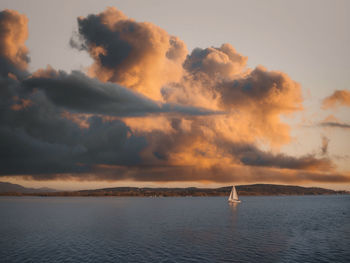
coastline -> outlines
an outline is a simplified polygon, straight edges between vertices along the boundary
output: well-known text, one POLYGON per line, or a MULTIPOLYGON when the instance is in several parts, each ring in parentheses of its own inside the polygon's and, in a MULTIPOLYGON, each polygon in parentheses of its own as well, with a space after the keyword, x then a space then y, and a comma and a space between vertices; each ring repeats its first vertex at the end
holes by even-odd
MULTIPOLYGON (((68 191, 41 191, 36 192, 35 189, 30 192, 18 192, 14 191, 4 192, 0 192, 0 196, 29 196, 52 197, 134 197, 203 197, 228 196, 231 190, 231 186, 226 187, 216 188, 197 188, 193 187, 185 188, 148 188, 126 187, 107 188, 90 190, 68 191)), ((236 186, 237 191, 239 196, 293 196, 316 195, 345 195, 350 194, 349 191, 342 190, 338 191, 329 189, 311 187, 291 186, 268 184, 256 184, 252 185, 240 185, 236 186)))

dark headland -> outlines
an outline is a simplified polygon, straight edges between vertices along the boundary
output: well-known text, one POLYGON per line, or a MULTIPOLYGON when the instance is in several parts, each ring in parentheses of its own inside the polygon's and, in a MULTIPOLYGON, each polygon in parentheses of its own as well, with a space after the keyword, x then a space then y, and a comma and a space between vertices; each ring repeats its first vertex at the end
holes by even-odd
MULTIPOLYGON (((157 197, 186 196, 228 196, 231 190, 232 186, 216 188, 197 188, 193 187, 185 188, 148 188, 126 187, 107 188, 91 190, 67 191, 57 191, 53 189, 43 188, 38 189, 28 188, 14 184, 0 182, 0 195, 5 196, 134 196, 157 197)), ((307 187, 267 184, 254 184, 250 185, 240 185, 236 186, 238 195, 245 196, 270 196, 293 195, 320 195, 343 194, 350 194, 350 191, 339 191, 328 189, 313 187, 307 187)))

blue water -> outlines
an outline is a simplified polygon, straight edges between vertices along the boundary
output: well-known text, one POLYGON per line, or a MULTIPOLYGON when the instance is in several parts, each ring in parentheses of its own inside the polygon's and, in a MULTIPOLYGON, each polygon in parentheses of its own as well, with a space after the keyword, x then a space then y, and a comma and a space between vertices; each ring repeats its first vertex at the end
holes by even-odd
POLYGON ((0 262, 221 262, 350 262, 350 196, 285 196, 283 197, 242 197, 243 202, 235 206, 229 205, 224 197, 128 198, 108 197, 104 198, 76 197, 0 197, 0 262))

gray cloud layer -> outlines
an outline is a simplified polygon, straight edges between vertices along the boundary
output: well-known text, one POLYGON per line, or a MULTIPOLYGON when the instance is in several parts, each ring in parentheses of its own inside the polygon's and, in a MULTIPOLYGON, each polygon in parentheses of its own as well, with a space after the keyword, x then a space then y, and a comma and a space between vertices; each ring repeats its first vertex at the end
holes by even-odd
POLYGON ((32 174, 41 174, 68 173, 78 173, 88 171, 90 166, 96 163, 113 164, 134 164, 140 161, 139 153, 147 144, 144 138, 133 135, 129 128, 122 121, 116 120, 109 122, 98 116, 92 116, 87 119, 89 125, 88 129, 83 129, 77 124, 62 116, 62 110, 41 92, 29 93, 29 97, 25 95, 29 92, 19 81, 1 78, 0 101, 1 108, 0 117, 1 126, 0 131, 0 165, 1 169, 0 173, 4 175, 9 174, 17 175, 32 174), (30 98, 31 106, 21 108, 13 110, 14 97, 24 98, 30 98))
POLYGON ((24 87, 30 90, 39 90, 43 91, 48 99, 56 105, 71 110, 84 113, 101 114, 116 116, 142 116, 154 113, 179 113, 193 115, 200 115, 215 114, 216 112, 204 109, 173 104, 158 103, 140 94, 116 84, 108 83, 102 83, 96 79, 92 79, 77 71, 75 71, 70 74, 63 72, 54 73, 56 76, 48 78, 42 77, 34 77, 23 81, 24 87))

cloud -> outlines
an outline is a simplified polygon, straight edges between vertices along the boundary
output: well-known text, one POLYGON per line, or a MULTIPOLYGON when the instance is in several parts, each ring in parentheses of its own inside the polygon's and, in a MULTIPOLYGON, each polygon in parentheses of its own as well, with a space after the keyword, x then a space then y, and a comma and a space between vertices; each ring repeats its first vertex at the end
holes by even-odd
POLYGON ((0 114, 0 148, 0 175, 29 175, 36 179, 43 178, 53 178, 52 174, 66 174, 73 173, 77 178, 84 172, 90 171, 93 166, 101 164, 118 165, 133 165, 141 163, 140 153, 147 147, 146 137, 134 135, 132 130, 121 120, 117 118, 109 118, 116 116, 141 116, 158 113, 171 114, 184 114, 192 116, 212 114, 212 111, 179 105, 157 103, 141 95, 115 84, 109 83, 102 83, 97 80, 89 78, 82 73, 76 72, 69 74, 63 72, 41 71, 31 77, 21 81, 16 79, 0 77, 0 103, 2 110, 0 114), (45 78, 39 76, 51 76, 45 78))
POLYGON ((339 128, 346 129, 350 129, 350 124, 345 123, 333 122, 322 122, 320 125, 324 127, 339 128))
MULTIPOLYGON (((241 130, 245 137, 266 140, 272 145, 281 145, 290 141, 289 126, 280 121, 280 115, 288 115, 303 109, 301 91, 301 86, 286 74, 278 71, 268 71, 265 67, 259 66, 253 70, 245 68, 246 58, 235 52, 229 44, 225 44, 220 48, 202 49, 196 49, 187 58, 184 64, 186 72, 180 83, 174 83, 166 86, 161 90, 165 100, 184 104, 200 106, 232 113, 228 120, 223 120, 225 116, 215 124, 217 127, 223 124, 230 129, 221 126, 221 130, 241 130), (229 50, 231 55, 226 55, 222 50, 229 50), (215 54, 215 60, 210 55, 215 54)), ((240 133, 236 136, 242 137, 240 133)))
POLYGON ((182 69, 182 64, 185 58, 187 51, 185 44, 178 38, 170 35, 164 30, 151 23, 145 22, 137 22, 132 19, 127 18, 122 12, 113 7, 109 7, 103 12, 97 15, 90 15, 84 18, 82 17, 78 18, 79 31, 77 36, 71 40, 71 45, 81 50, 86 50, 95 61, 89 70, 89 75, 95 77, 104 82, 108 81, 118 83, 131 89, 136 90, 149 97, 157 100, 161 99, 160 92, 160 88, 164 83, 175 81, 181 77, 182 69))
POLYGON ((29 90, 41 90, 51 102, 60 107, 82 113, 95 114, 100 114, 112 116, 142 116, 154 113, 176 113, 194 115, 218 114, 216 112, 204 109, 167 103, 167 104, 154 101, 142 95, 117 84, 109 83, 101 83, 99 80, 90 78, 78 71, 73 71, 70 75, 62 71, 56 72, 49 68, 46 72, 42 70, 38 73, 34 73, 32 77, 23 81, 23 86, 29 90))
POLYGON ((29 175, 35 178, 53 178, 52 174, 66 174, 73 173, 78 177, 83 173, 90 171, 93 166, 102 164, 115 165, 134 165, 141 162, 140 153, 147 145, 146 139, 141 136, 135 136, 130 128, 122 120, 115 117, 128 116, 142 116, 153 114, 186 115, 192 116, 218 114, 206 109, 169 103, 161 103, 148 98, 143 95, 116 84, 110 83, 103 83, 96 79, 90 78, 84 74, 76 71, 69 74, 62 71, 57 71, 50 67, 36 71, 32 74, 26 71, 28 59, 27 50, 24 44, 26 37, 26 18, 14 11, 7 10, 0 13, 1 51, 0 69, 3 74, 0 75, 0 103, 1 107, 0 118, 1 125, 0 130, 0 175, 29 175))
POLYGON ((117 83, 138 91, 151 98, 171 103, 207 108, 214 110, 239 112, 240 116, 233 114, 239 123, 244 123, 248 126, 254 126, 254 129, 242 128, 247 131, 252 130, 252 138, 256 135, 276 146, 290 141, 289 127, 280 121, 280 114, 289 114, 302 109, 302 101, 300 85, 289 78, 285 73, 274 71, 269 71, 260 66, 253 70, 246 67, 247 57, 240 54, 229 44, 224 44, 220 47, 200 48, 195 49, 186 57, 187 52, 184 42, 170 35, 162 29, 148 22, 137 22, 129 18, 115 8, 107 8, 103 13, 78 18, 79 30, 78 35, 71 41, 72 45, 79 49, 88 51, 94 62, 89 70, 90 76, 96 77, 102 81, 109 81, 117 83))
POLYGON ((349 129, 350 128, 350 124, 335 122, 322 122, 320 125, 324 127, 328 127, 337 128, 349 129))
POLYGON ((17 75, 23 74, 23 71, 26 70, 29 60, 28 54, 28 50, 25 45, 25 42, 28 37, 28 33, 27 26, 28 20, 26 16, 21 14, 16 11, 7 9, 0 12, 0 75, 6 76, 10 73, 17 75))
POLYGON ((184 64, 184 68, 193 75, 197 75, 198 78, 202 77, 217 78, 225 79, 242 73, 246 66, 247 58, 238 53, 231 45, 227 43, 218 48, 213 47, 204 49, 198 48, 194 49, 190 55, 186 59, 184 64))
POLYGON ((270 152, 266 152, 262 151, 255 146, 249 144, 235 143, 225 142, 225 140, 221 146, 220 144, 222 150, 223 149, 237 158, 241 163, 245 165, 265 167, 270 167, 286 169, 302 170, 317 171, 321 170, 326 171, 330 171, 334 169, 333 164, 330 159, 326 158, 322 158, 320 159, 311 154, 300 157, 294 157, 279 153, 280 154, 273 154, 270 152))
POLYGON ((322 107, 324 109, 334 108, 342 106, 349 107, 350 107, 350 91, 348 90, 335 90, 333 94, 327 97, 323 100, 322 107))
MULTIPOLYGON (((148 145, 142 153, 142 167, 152 166, 156 172, 163 171, 167 179, 171 169, 177 170, 178 180, 206 180, 214 181, 227 180, 251 180, 248 178, 257 178, 259 175, 251 175, 256 171, 272 169, 278 170, 281 177, 278 181, 283 181, 284 173, 291 173, 291 171, 299 171, 298 173, 312 174, 321 171, 329 173, 334 171, 334 165, 329 158, 318 158, 311 154, 306 155, 299 157, 295 157, 280 153, 274 154, 270 152, 260 150, 257 146, 252 143, 246 143, 239 141, 228 140, 216 133, 206 119, 201 121, 197 119, 195 121, 173 118, 170 122, 168 127, 166 131, 157 130, 153 129, 145 131, 135 131, 135 134, 142 135, 147 139, 148 145), (225 179, 221 179, 223 175, 216 171, 225 170, 225 179), (239 172, 236 177, 235 171, 247 171, 245 172, 239 172), (188 171, 183 174, 180 171, 188 171), (188 175, 187 179, 182 178, 188 175), (243 178, 237 179, 240 175, 243 178), (227 172, 231 169, 231 173, 227 172)), ((270 176, 267 172, 262 175, 258 179, 270 181, 270 176)), ((107 169, 107 171, 112 173, 112 169, 107 169)), ((176 180, 175 177, 168 180, 176 180)), ((156 180, 163 180, 159 178, 156 180)))
MULTIPOLYGON (((195 49, 188 55, 184 42, 157 26, 147 22, 136 22, 114 8, 108 8, 101 13, 78 18, 79 30, 70 42, 72 47, 88 52, 93 59, 93 63, 86 74, 78 71, 68 73, 50 68, 40 69, 33 73, 27 72, 28 52, 24 44, 26 37, 26 18, 14 11, 7 10, 0 13, 0 31, 5 37, 0 40, 0 123, 0 175, 21 176, 35 180, 98 180, 173 181, 252 182, 256 181, 275 182, 349 182, 349 175, 337 173, 335 165, 327 156, 319 158, 313 154, 307 154, 297 157, 277 152, 277 148, 290 141, 289 126, 281 121, 280 117, 303 109, 300 85, 283 72, 268 70, 261 66, 251 69, 247 67, 247 57, 240 54, 229 44, 201 49, 195 49), (264 150, 257 146, 263 144, 264 150)), ((328 142, 324 141, 322 151, 326 155, 328 142)))
POLYGON ((335 128, 348 129, 350 128, 350 124, 344 123, 339 121, 335 116, 331 115, 330 115, 321 122, 317 125, 324 127, 335 128))
POLYGON ((345 173, 323 173, 311 171, 306 171, 282 170, 264 167, 228 166, 214 165, 209 167, 187 166, 159 166, 143 165, 125 166, 99 165, 92 168, 91 173, 71 174, 51 174, 44 177, 39 177, 27 176, 26 179, 45 180, 58 180, 56 179, 66 180, 93 181, 98 180, 113 181, 130 180, 142 182, 191 182, 240 183, 238 182, 251 183, 261 182, 270 183, 317 183, 350 183, 350 175, 345 173))
MULTIPOLYGON (((81 173, 90 171, 91 167, 97 164, 129 165, 140 163, 140 152, 148 145, 144 137, 135 135, 125 123, 118 119, 106 120, 101 116, 92 114, 86 118, 87 126, 83 130, 79 124, 67 117, 67 111, 62 109, 59 104, 66 106, 60 99, 64 94, 69 101, 69 96, 78 94, 73 92, 75 87, 64 83, 56 89, 62 89, 55 94, 50 94, 50 98, 38 88, 33 90, 27 87, 29 79, 22 81, 0 77, 0 103, 1 107, 0 116, 0 168, 0 175, 29 175, 36 179, 43 178, 53 178, 52 174, 63 174, 74 173, 78 178, 81 173), (63 89, 65 85, 69 86, 71 90, 63 89), (24 103, 30 101, 29 105, 24 103)), ((55 88, 55 82, 49 82, 55 88)), ((88 97, 92 104, 94 99, 88 97)))
MULTIPOLYGON (((12 127, 8 124, 2 125, 0 131, 1 137, 0 141, 2 146, 0 151, 1 159, 0 163, 2 175, 33 175, 34 178, 41 178, 46 177, 50 178, 50 174, 61 173, 59 174, 71 173, 75 173, 78 178, 80 173, 89 171, 91 166, 97 163, 128 165, 138 163, 140 159, 139 152, 146 146, 146 142, 142 137, 134 137, 126 125, 119 121, 107 122, 103 122, 101 118, 96 117, 89 120, 91 126, 86 130, 82 130, 76 125, 58 115, 50 114, 46 117, 35 118, 35 116, 27 113, 25 117, 32 117, 27 124, 17 127, 12 127), (40 127, 34 123, 41 121, 40 127)), ((19 118, 23 116, 15 116, 19 118)))
POLYGON ((238 78, 228 82, 219 83, 215 89, 221 94, 221 102, 224 108, 234 106, 242 108, 258 108, 260 111, 267 112, 287 113, 302 109, 301 89, 299 84, 293 81, 285 74, 281 72, 272 71, 268 71, 263 67, 259 66, 246 76, 242 78, 238 78))

